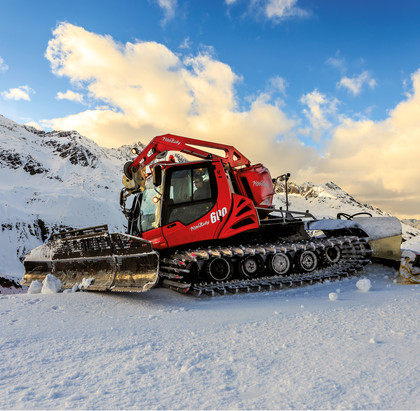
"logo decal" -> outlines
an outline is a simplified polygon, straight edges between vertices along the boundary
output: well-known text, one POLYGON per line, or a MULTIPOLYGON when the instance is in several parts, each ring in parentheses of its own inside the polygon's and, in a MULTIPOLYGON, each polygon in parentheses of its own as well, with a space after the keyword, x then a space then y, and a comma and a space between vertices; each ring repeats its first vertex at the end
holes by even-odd
POLYGON ((182 144, 180 142, 180 141, 177 140, 173 138, 169 138, 163 137, 163 140, 166 142, 178 145, 182 144))
POLYGON ((258 181, 254 180, 253 182, 253 186, 257 186, 259 187, 263 186, 268 187, 269 185, 270 184, 266 181, 258 181))
POLYGON ((211 213, 210 216, 210 221, 208 220, 199 223, 195 225, 190 227, 190 231, 194 231, 203 227, 207 226, 207 225, 216 223, 216 222, 221 220, 227 213, 227 209, 228 208, 224 207, 222 209, 211 213))
POLYGON ((197 230, 197 229, 201 228, 210 224, 208 220, 204 221, 206 222, 200 222, 200 223, 196 225, 191 227, 190 230, 193 231, 197 230))

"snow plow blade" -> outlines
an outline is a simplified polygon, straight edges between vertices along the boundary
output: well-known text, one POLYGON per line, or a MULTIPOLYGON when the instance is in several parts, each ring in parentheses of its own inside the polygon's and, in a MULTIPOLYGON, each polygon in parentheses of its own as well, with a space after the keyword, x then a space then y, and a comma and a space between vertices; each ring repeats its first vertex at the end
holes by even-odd
POLYGON ((384 263, 388 263, 394 265, 399 265, 401 257, 402 229, 400 221, 394 217, 354 217, 353 220, 361 225, 363 229, 368 235, 368 243, 372 250, 372 258, 384 263))
POLYGON ((141 238, 119 233, 109 233, 107 225, 103 225, 55 234, 49 242, 34 249, 27 255, 24 261, 25 272, 21 285, 28 286, 35 280, 43 280, 47 274, 52 274, 61 280, 64 288, 72 288, 77 284, 83 289, 95 291, 128 291, 143 292, 148 290, 154 286, 158 280, 159 259, 157 253, 153 250, 150 242, 141 238))

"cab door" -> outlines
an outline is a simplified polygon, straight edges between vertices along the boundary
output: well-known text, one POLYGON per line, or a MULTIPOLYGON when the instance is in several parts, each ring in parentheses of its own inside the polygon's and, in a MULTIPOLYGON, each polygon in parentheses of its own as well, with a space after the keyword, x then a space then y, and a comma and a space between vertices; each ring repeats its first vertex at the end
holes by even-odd
POLYGON ((177 165, 166 170, 165 178, 164 199, 162 214, 162 232, 170 248, 195 242, 213 239, 222 220, 210 217, 217 214, 217 198, 218 194, 217 185, 213 164, 209 162, 191 163, 187 165, 177 165))

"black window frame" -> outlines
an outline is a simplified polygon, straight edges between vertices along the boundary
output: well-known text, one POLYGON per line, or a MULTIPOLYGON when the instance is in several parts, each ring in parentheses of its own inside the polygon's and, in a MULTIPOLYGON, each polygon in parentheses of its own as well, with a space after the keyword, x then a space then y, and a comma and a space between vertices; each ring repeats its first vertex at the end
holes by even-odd
MULTIPOLYGON (((199 163, 189 164, 172 167, 166 171, 165 180, 164 195, 165 201, 162 205, 162 227, 178 222, 179 222, 187 226, 203 217, 216 205, 218 192, 217 187, 217 183, 215 173, 215 165, 211 162, 199 163), (207 199, 194 200, 173 204, 170 203, 170 191, 173 172, 184 170, 190 170, 191 180, 193 179, 193 169, 207 169, 209 177, 211 192, 211 197, 207 199), (201 205, 202 207, 206 207, 206 210, 196 216, 190 221, 187 217, 183 222, 179 219, 171 220, 169 219, 173 210, 182 208, 186 211, 185 216, 189 208, 195 205, 201 205), (207 202, 209 205, 205 206, 207 202)), ((191 182, 191 187, 193 187, 193 180, 191 182)))

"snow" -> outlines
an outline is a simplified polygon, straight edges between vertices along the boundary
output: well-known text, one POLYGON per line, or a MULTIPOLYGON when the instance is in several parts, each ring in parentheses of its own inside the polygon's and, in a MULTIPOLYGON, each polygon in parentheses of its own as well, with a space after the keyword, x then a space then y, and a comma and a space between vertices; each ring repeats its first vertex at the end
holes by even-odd
POLYGON ((383 218, 385 217, 367 217, 363 218, 355 217, 355 221, 361 224, 364 230, 368 235, 371 241, 383 238, 397 235, 401 235, 401 222, 397 218, 393 217, 383 218))
POLYGON ((420 253, 420 236, 416 236, 407 241, 402 244, 401 249, 404 250, 410 250, 415 252, 420 253))
POLYGON ((47 274, 44 279, 42 283, 42 287, 41 292, 43 294, 54 294, 60 292, 62 288, 62 284, 60 280, 53 275, 51 274, 47 274))
POLYGON ((52 250, 50 245, 48 244, 44 244, 35 248, 28 253, 25 257, 27 261, 50 261, 52 258, 53 254, 53 250, 52 250))
POLYGON ((343 228, 361 228, 360 223, 359 225, 356 221, 333 219, 335 220, 328 219, 325 219, 316 221, 312 222, 309 222, 309 229, 312 230, 335 230, 343 228))
POLYGON ((369 279, 365 278, 363 279, 359 279, 361 280, 357 281, 356 286, 360 291, 364 292, 368 292, 371 288, 371 282, 369 279))
POLYGON ((329 299, 332 301, 336 301, 338 298, 338 294, 336 292, 333 292, 329 293, 329 299))
POLYGON ((90 285, 94 282, 94 278, 84 278, 83 277, 82 282, 80 285, 80 289, 85 289, 89 288, 90 285))
POLYGON ((0 274, 12 275, 17 278, 22 277, 23 271, 22 258, 31 250, 43 243, 53 231, 57 232, 67 227, 80 228, 108 224, 111 231, 124 231, 125 219, 119 207, 119 194, 121 187, 122 169, 124 162, 133 157, 127 147, 110 149, 102 147, 75 132, 62 132, 40 133, 33 129, 18 124, 0 115, 0 274))
POLYGON ((363 274, 372 282, 372 288, 367 292, 360 292, 356 285, 361 277, 353 277, 339 281, 286 290, 208 298, 196 298, 182 295, 166 289, 154 289, 146 293, 111 293, 25 294, 0 296, 1 335, 0 396, 2 409, 420 409, 420 344, 419 329, 420 307, 420 285, 408 285, 398 281, 396 270, 370 264, 363 274), (332 292, 340 295, 334 302, 329 297, 332 292))
POLYGON ((37 294, 41 293, 43 284, 42 283, 40 280, 34 280, 36 281, 32 281, 28 289, 28 294, 37 294))

